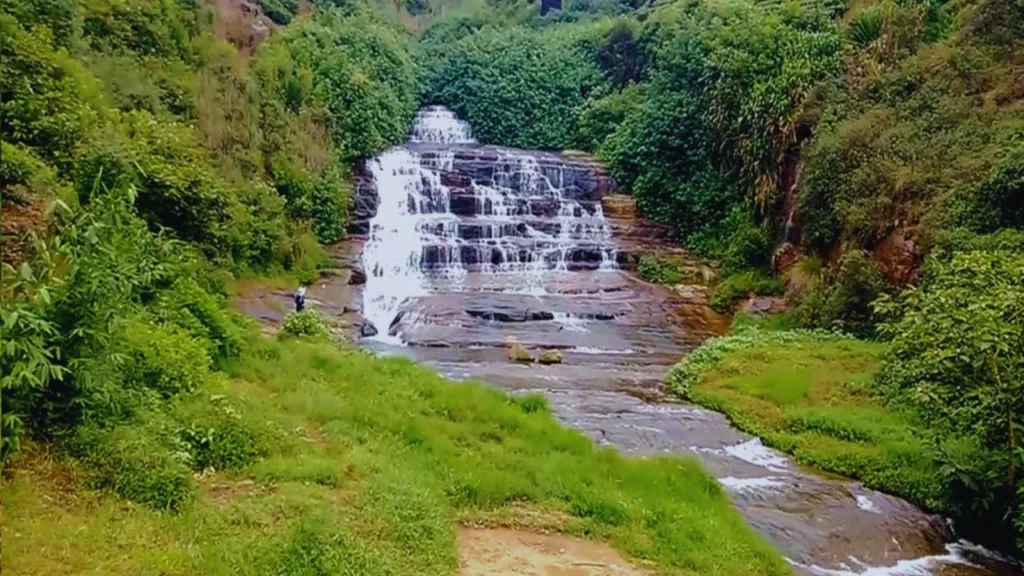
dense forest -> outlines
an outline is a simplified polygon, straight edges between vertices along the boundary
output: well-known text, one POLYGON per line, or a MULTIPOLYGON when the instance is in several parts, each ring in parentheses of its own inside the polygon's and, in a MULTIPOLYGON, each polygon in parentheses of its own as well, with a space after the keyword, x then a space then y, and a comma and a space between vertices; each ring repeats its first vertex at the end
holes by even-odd
MULTIPOLYGON (((716 264, 721 276, 712 303, 725 313, 750 294, 784 295, 791 307, 783 322, 802 338, 856 337, 880 348, 878 369, 864 393, 904 419, 915 442, 889 452, 809 460, 951 517, 988 545, 1024 553, 1024 0, 570 0, 544 17, 531 3, 326 0, 0 0, 0 174, 3 206, 2 435, 0 451, 9 490, 11 469, 39 470, 39 457, 69 465, 85 487, 140 506, 127 513, 96 506, 143 533, 162 534, 176 552, 149 566, 212 573, 441 573, 454 567, 450 521, 514 502, 552 503, 581 519, 575 531, 608 539, 634 557, 709 574, 785 573, 787 566, 746 530, 718 492, 692 486, 712 482, 692 463, 626 461, 558 428, 540 399, 450 386, 405 362, 385 362, 301 336, 324 333, 316 321, 298 315, 273 342, 227 304, 234 283, 253 275, 308 282, 325 264, 325 247, 344 239, 356 163, 404 140, 418 105, 445 104, 467 121, 482 142, 526 148, 587 151, 602 160, 645 217, 673 227, 680 245, 716 264), (221 515, 196 503, 205 470, 243 471, 282 483, 279 501, 221 515), (309 421, 326 422, 340 422, 330 443, 293 432, 309 421), (494 451, 477 433, 523 444, 513 457, 494 451), (481 472, 457 457, 459 449, 495 463, 481 472), (302 518, 345 501, 339 517, 302 518), (349 478, 361 482, 361 496, 337 492, 349 478), (185 520, 166 535, 166 510, 185 520), (408 411, 409 420, 382 407, 381 398, 408 411), (722 543, 717 550, 694 549, 701 538, 722 543), (332 390, 331 378, 367 384, 332 390), (650 489, 652 477, 675 493, 650 489), (252 532, 226 539, 236 525, 252 532)), ((701 350, 669 383, 685 397, 728 346, 784 346, 790 337, 755 330, 701 350)), ((803 418, 799 428, 870 443, 897 433, 803 418)), ((656 280, 674 264, 650 260, 641 272, 656 280)), ((798 452, 797 437, 779 433, 773 444, 798 452)), ((37 502, 17 491, 5 507, 37 502)))

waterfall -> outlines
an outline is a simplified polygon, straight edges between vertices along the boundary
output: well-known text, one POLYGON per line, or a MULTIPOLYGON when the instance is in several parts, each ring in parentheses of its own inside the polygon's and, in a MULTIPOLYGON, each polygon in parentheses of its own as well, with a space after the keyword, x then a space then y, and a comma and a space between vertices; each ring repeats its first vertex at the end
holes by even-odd
POLYGON ((367 171, 372 177, 378 199, 376 214, 369 220, 369 236, 362 257, 367 279, 363 295, 363 316, 378 329, 377 339, 400 344, 401 334, 387 334, 403 303, 438 290, 461 291, 482 283, 466 281, 472 275, 490 279, 504 291, 546 294, 545 283, 550 274, 588 270, 599 271, 616 270, 614 242, 586 165, 552 154, 476 145, 468 125, 444 107, 427 107, 416 115, 408 144, 391 149, 367 163, 367 171))

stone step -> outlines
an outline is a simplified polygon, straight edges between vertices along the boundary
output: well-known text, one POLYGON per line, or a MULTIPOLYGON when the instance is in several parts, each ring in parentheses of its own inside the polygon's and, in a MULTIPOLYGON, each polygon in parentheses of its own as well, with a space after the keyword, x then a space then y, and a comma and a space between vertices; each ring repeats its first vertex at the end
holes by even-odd
MULTIPOLYGON (((510 216, 527 216, 553 218, 558 216, 566 201, 550 195, 521 195, 488 196, 485 191, 477 188, 466 188, 451 190, 449 208, 451 213, 465 217, 475 216, 498 215, 505 213, 510 216)), ((587 200, 574 200, 573 216, 578 217, 594 216, 597 212, 600 202, 587 200)))
POLYGON ((421 230, 443 237, 456 237, 466 240, 495 239, 511 237, 536 238, 541 235, 556 237, 568 229, 568 238, 584 241, 600 239, 603 230, 611 231, 603 219, 585 216, 573 219, 525 217, 521 218, 485 216, 481 217, 464 217, 453 223, 449 221, 427 222, 421 230))
POLYGON ((543 240, 531 238, 507 237, 500 240, 488 239, 447 243, 434 243, 423 246, 420 263, 422 269, 445 268, 454 263, 465 265, 481 264, 486 265, 499 265, 513 263, 545 262, 554 265, 560 262, 573 263, 592 263, 598 265, 603 261, 606 253, 615 253, 615 243, 578 243, 566 246, 550 240, 543 240))

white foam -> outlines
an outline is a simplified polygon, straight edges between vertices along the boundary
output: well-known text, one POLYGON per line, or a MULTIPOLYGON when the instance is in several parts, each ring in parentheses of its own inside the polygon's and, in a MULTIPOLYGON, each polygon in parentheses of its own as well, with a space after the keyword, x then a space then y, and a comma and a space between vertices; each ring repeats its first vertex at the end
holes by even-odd
POLYGON ((847 568, 836 570, 813 565, 806 565, 787 559, 792 565, 800 567, 814 574, 822 576, 932 576, 936 567, 943 565, 956 564, 974 566, 961 554, 965 550, 973 550, 977 546, 964 542, 946 544, 946 554, 931 555, 912 559, 902 560, 891 566, 870 566, 856 559, 850 558, 864 569, 857 571, 847 568))
POLYGON ((738 492, 752 492, 776 489, 785 485, 776 477, 738 478, 729 476, 717 479, 725 487, 738 492))
POLYGON ((613 354, 620 355, 629 355, 637 353, 632 349, 626 349, 620 350, 606 349, 584 346, 579 346, 568 349, 569 352, 582 354, 601 355, 609 355, 613 354))
POLYGON ((882 513, 880 509, 876 506, 872 500, 866 496, 860 495, 855 495, 857 507, 863 510, 878 514, 882 513))
POLYGON ((561 326, 564 330, 576 332, 587 332, 589 331, 586 326, 586 320, 580 318, 571 314, 559 312, 553 313, 555 322, 561 326))
POLYGON ((460 119, 450 110, 441 106, 431 106, 424 108, 418 112, 414 121, 410 138, 410 142, 455 143, 474 143, 468 123, 460 119))
POLYGON ((724 447, 724 450, 727 454, 752 464, 774 471, 783 471, 788 469, 788 460, 778 453, 764 446, 759 438, 754 439, 736 445, 724 447))

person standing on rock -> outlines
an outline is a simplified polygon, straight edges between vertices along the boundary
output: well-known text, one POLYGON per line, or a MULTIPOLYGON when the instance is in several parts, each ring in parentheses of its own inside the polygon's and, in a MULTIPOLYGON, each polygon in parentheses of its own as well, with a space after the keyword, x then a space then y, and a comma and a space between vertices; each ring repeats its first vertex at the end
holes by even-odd
POLYGON ((296 312, 301 312, 305 309, 305 304, 306 286, 299 286, 294 295, 294 299, 296 310, 296 312))

